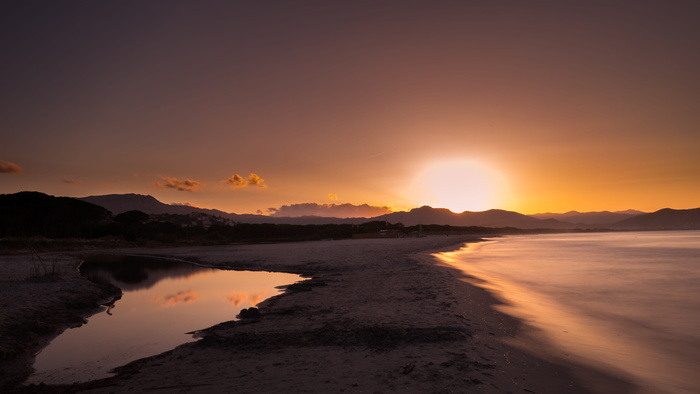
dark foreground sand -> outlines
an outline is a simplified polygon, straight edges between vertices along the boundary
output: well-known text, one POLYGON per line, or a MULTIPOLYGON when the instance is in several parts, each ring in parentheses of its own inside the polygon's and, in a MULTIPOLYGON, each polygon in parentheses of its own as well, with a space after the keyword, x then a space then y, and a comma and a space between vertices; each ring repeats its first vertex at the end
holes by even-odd
MULTIPOLYGON (((0 363, 3 391, 116 393, 125 392, 209 393, 337 392, 362 393, 410 392, 421 393, 543 393, 630 392, 632 387, 604 374, 557 359, 522 329, 517 321, 492 309, 496 301, 485 291, 466 283, 462 272, 441 265, 429 254, 459 248, 469 238, 445 237, 378 239, 160 249, 119 249, 113 253, 175 257, 209 266, 237 269, 278 271, 302 274, 311 279, 289 287, 285 293, 260 304, 261 317, 225 322, 199 332, 203 339, 117 369, 117 377, 69 386, 22 386, 16 384, 27 376, 31 353, 67 325, 78 323, 93 304, 114 294, 114 289, 101 288, 80 278, 73 269, 52 281, 24 281, 32 264, 27 255, 0 256, 3 283, 0 292, 0 349, 4 358, 0 363), (529 351, 513 346, 513 342, 525 344, 529 351)), ((68 265, 75 264, 80 253, 72 253, 77 257, 59 256, 68 265)))

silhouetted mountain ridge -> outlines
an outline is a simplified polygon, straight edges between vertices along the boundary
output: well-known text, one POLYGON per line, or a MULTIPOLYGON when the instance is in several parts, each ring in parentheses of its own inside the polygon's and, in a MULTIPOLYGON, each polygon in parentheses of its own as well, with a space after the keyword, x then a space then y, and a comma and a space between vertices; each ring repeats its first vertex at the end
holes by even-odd
POLYGON ((260 215, 227 213, 219 210, 198 208, 190 206, 164 204, 151 196, 135 194, 115 194, 102 196, 89 196, 81 199, 104 207, 115 214, 131 210, 138 210, 150 214, 171 213, 176 214, 202 213, 225 217, 239 223, 305 224, 344 224, 351 223, 356 224, 376 220, 388 221, 392 223, 400 222, 407 226, 421 224, 434 224, 458 226, 503 227, 514 227, 526 229, 541 228, 554 228, 559 229, 576 228, 576 225, 552 219, 542 220, 515 212, 497 209, 480 212, 468 212, 456 213, 444 208, 434 208, 427 206, 412 209, 408 211, 395 212, 370 218, 340 218, 313 216, 287 217, 275 217, 260 215))
POLYGON ((412 209, 407 212, 394 212, 380 217, 391 222, 400 222, 408 226, 420 224, 436 224, 456 226, 506 227, 514 227, 526 229, 542 228, 546 225, 549 228, 572 228, 570 224, 553 220, 549 220, 545 221, 515 212, 498 209, 493 209, 485 211, 477 212, 466 211, 461 213, 455 213, 447 209, 441 208, 433 208, 429 206, 424 206, 412 209))
POLYGON ((82 197, 78 199, 102 206, 111 212, 115 215, 128 211, 136 210, 149 214, 175 214, 186 215, 192 213, 203 213, 208 215, 224 217, 240 223, 261 223, 284 224, 334 224, 355 223, 359 222, 355 218, 347 219, 312 216, 288 217, 273 217, 261 215, 228 213, 220 210, 203 208, 185 205, 166 204, 149 195, 133 194, 116 194, 82 197))
MULTIPOLYGON (((129 211, 136 210, 151 214, 174 214, 185 215, 193 213, 204 214, 226 218, 238 223, 263 224, 358 224, 371 221, 387 221, 391 223, 402 223, 408 226, 420 224, 432 224, 456 226, 509 227, 528 229, 548 228, 553 229, 595 228, 628 229, 693 229, 700 228, 700 208, 683 210, 665 209, 652 213, 636 215, 632 212, 598 212, 582 213, 573 211, 561 214, 526 215, 506 210, 494 209, 478 212, 467 211, 459 213, 455 213, 447 209, 424 206, 407 211, 395 212, 371 218, 337 218, 314 216, 290 217, 273 217, 260 215, 228 213, 220 210, 200 208, 191 206, 166 204, 149 195, 131 194, 116 194, 84 197, 77 199, 50 196, 37 192, 23 192, 10 195, 1 195, 0 206, 4 216, 16 222, 24 216, 33 222, 32 226, 41 226, 41 222, 34 213, 27 211, 30 202, 37 203, 40 208, 44 204, 36 201, 60 201, 65 205, 69 199, 88 204, 81 207, 93 210, 93 217, 108 215, 110 211, 114 215, 129 211), (18 200, 26 200, 22 209, 16 209, 18 200), (614 219, 622 216, 624 219, 612 222, 602 221, 607 218, 614 219), (97 212, 88 206, 101 206, 97 212), (23 216, 12 213, 13 211, 24 212, 23 216), (571 218, 566 222, 555 218, 571 218)), ((46 216, 59 220, 59 216, 52 215, 46 216)))
POLYGON ((55 197, 40 192, 26 191, 17 193, 0 195, 0 237, 13 237, 42 236, 55 238, 78 237, 90 236, 99 225, 111 219, 110 212, 101 206, 69 197, 55 197))
POLYGON ((700 229, 700 208, 678 210, 669 208, 665 208, 658 211, 623 220, 614 224, 612 227, 618 229, 656 229, 660 230, 673 229, 700 229))
POLYGON ((644 214, 644 212, 633 210, 625 210, 627 211, 612 212, 608 211, 596 212, 585 212, 571 211, 564 213, 544 213, 529 215, 530 216, 539 219, 553 219, 570 223, 593 225, 606 225, 610 224, 644 214))
POLYGON ((213 215, 229 215, 226 212, 214 209, 207 209, 183 205, 164 204, 152 196, 131 193, 127 194, 114 194, 83 197, 77 199, 101 206, 105 208, 115 215, 128 211, 135 210, 150 214, 187 214, 195 212, 207 213, 213 215))

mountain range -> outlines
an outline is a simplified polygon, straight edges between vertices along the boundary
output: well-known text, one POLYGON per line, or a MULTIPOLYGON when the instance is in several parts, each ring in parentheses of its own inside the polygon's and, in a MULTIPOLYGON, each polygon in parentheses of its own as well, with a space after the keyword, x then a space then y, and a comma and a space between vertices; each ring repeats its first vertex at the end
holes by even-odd
POLYGON ((166 204, 149 195, 131 194, 112 194, 106 195, 82 197, 77 199, 104 207, 115 215, 128 211, 137 210, 149 214, 178 214, 185 215, 193 213, 199 213, 226 218, 239 223, 262 223, 285 224, 329 224, 360 223, 368 221, 364 218, 333 218, 314 216, 290 217, 274 217, 261 215, 228 213, 220 210, 195 207, 187 205, 166 204))
POLYGON ((608 224, 617 222, 644 214, 645 212, 634 210, 625 210, 627 211, 609 212, 611 211, 593 212, 585 212, 571 211, 564 213, 544 213, 529 215, 529 216, 540 219, 554 219, 571 223, 593 225, 608 224))
POLYGON ((395 212, 371 218, 340 218, 313 216, 291 217, 275 217, 259 215, 229 213, 214 209, 207 209, 190 206, 165 204, 148 195, 130 194, 111 194, 107 195, 83 197, 79 199, 105 208, 115 215, 132 210, 136 210, 151 214, 180 214, 201 213, 226 218, 239 223, 308 224, 328 224, 361 223, 376 220, 385 220, 392 223, 400 222, 405 225, 434 224, 458 226, 511 227, 526 229, 548 228, 553 229, 588 229, 599 228, 633 230, 674 229, 700 229, 700 208, 680 210, 666 208, 652 213, 647 213, 631 210, 619 212, 579 212, 573 211, 561 214, 550 213, 526 215, 510 211, 495 209, 479 212, 469 212, 455 213, 447 209, 425 206, 401 212, 395 212))

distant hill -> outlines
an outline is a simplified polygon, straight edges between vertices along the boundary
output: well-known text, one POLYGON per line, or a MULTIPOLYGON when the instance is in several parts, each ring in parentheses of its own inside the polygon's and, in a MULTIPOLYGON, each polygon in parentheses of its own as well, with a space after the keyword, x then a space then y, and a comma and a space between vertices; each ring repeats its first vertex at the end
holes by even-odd
POLYGON ((607 225, 644 214, 644 212, 632 210, 626 210, 628 211, 612 212, 608 211, 596 212, 582 212, 572 211, 564 213, 545 213, 530 215, 529 216, 539 219, 554 219, 571 223, 593 225, 607 225))
POLYGON ((86 237, 91 236, 94 229, 102 223, 111 220, 111 215, 109 211, 100 206, 68 197, 56 197, 38 192, 25 191, 17 193, 0 195, 0 237, 13 237, 42 236, 54 238, 77 237, 86 237))
POLYGON ((149 195, 129 194, 114 194, 110 195, 84 197, 79 199, 105 207, 115 215, 126 211, 137 210, 150 214, 176 214, 203 213, 211 215, 225 217, 240 223, 306 224, 340 224, 351 223, 356 224, 376 220, 386 220, 393 223, 401 222, 406 225, 429 224, 451 225, 456 226, 513 227, 528 229, 537 228, 575 228, 576 225, 555 220, 542 220, 514 212, 502 210, 492 210, 480 212, 472 212, 454 213, 446 209, 425 206, 405 212, 396 212, 371 218, 339 218, 312 216, 290 217, 275 217, 259 215, 227 213, 219 210, 167 204, 161 202, 149 195))
POLYGON ((524 229, 545 228, 554 228, 558 229, 573 228, 577 226, 552 219, 546 220, 542 220, 515 212, 495 209, 479 212, 473 212, 467 211, 460 213, 454 213, 447 209, 424 206, 419 208, 415 208, 407 212, 396 212, 378 217, 373 219, 387 220, 390 222, 400 222, 408 226, 420 224, 434 224, 460 226, 503 227, 515 227, 524 229))
POLYGON ((82 197, 77 199, 104 207, 115 215, 128 211, 137 210, 149 214, 173 214, 186 215, 192 213, 200 213, 227 218, 236 222, 258 224, 262 223, 281 224, 328 224, 361 223, 365 218, 358 219, 354 218, 346 219, 311 216, 291 217, 273 217, 261 215, 228 213, 223 211, 182 205, 176 205, 166 204, 149 195, 131 194, 112 194, 106 195, 82 197))
POLYGON ((700 229, 700 208, 679 210, 667 208, 655 212, 641 215, 620 221, 612 225, 613 228, 620 229, 637 229, 652 230, 656 229, 660 230, 673 229, 700 229))
POLYGON ((90 196, 77 199, 101 206, 105 208, 115 215, 128 211, 135 210, 150 214, 188 214, 194 212, 200 212, 215 215, 228 215, 228 213, 213 209, 204 209, 195 207, 180 205, 173 205, 162 203, 152 196, 148 195, 132 194, 108 194, 110 195, 90 196))
POLYGON ((130 194, 113 194, 109 195, 84 197, 79 199, 104 207, 115 215, 126 211, 137 210, 150 214, 179 214, 200 213, 227 218, 235 222, 257 224, 263 223, 280 224, 357 224, 378 220, 393 223, 400 222, 408 226, 420 224, 433 224, 459 226, 504 227, 514 227, 524 229, 546 228, 555 229, 596 228, 637 229, 673 229, 698 228, 695 210, 664 210, 647 214, 637 211, 609 212, 592 212, 582 213, 573 211, 562 214, 548 214, 526 215, 515 212, 495 209, 479 212, 469 212, 455 213, 447 209, 425 206, 407 211, 395 212, 370 218, 339 218, 312 216, 292 217, 274 217, 261 215, 228 213, 220 210, 165 204, 148 195, 130 194))

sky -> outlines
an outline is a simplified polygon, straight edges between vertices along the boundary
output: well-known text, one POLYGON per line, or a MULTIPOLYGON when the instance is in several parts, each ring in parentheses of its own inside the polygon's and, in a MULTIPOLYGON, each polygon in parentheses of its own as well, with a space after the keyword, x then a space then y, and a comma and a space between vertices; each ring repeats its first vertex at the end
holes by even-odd
POLYGON ((499 208, 526 213, 579 211, 684 209, 700 207, 700 3, 696 1, 291 1, 3 1, 0 14, 0 71, 0 194, 34 190, 54 195, 78 197, 120 193, 149 194, 166 203, 188 204, 230 212, 272 214, 304 207, 365 206, 369 209, 404 210, 428 204, 460 212, 499 208))

